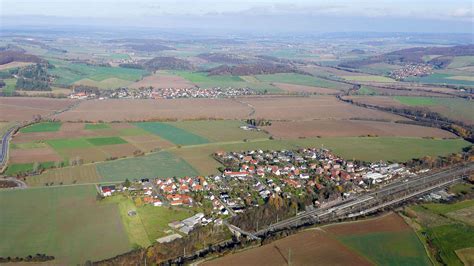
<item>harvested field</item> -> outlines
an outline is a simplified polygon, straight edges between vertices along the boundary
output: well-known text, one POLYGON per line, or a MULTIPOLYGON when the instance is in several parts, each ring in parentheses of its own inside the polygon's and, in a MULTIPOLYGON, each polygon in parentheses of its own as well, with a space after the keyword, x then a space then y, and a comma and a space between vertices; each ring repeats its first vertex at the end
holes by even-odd
POLYGON ((374 110, 371 110, 338 101, 335 97, 329 96, 318 96, 316 97, 266 97, 240 98, 241 101, 254 107, 256 111, 253 117, 279 120, 332 119, 369 118, 367 119, 379 119, 391 121, 398 120, 405 120, 402 117, 374 110))
POLYGON ((234 265, 288 265, 288 256, 291 249, 291 264, 298 265, 314 265, 316 262, 320 265, 371 265, 370 261, 348 248, 338 241, 331 237, 326 233, 320 230, 307 230, 260 247, 233 254, 203 263, 203 265, 209 266, 214 265, 225 265, 229 266, 234 265))
POLYGON ((298 85, 283 83, 274 83, 275 86, 287 92, 292 93, 305 93, 326 94, 335 94, 339 93, 339 90, 319 87, 308 86, 302 85, 298 85))
POLYGON ((374 136, 391 136, 414 137, 456 138, 457 136, 450 132, 439 129, 414 125, 389 122, 363 121, 354 120, 315 120, 311 121, 301 121, 281 122, 279 121, 273 122, 271 126, 262 127, 276 138, 288 138, 315 137, 319 136, 324 137, 338 137, 365 136, 369 135, 374 136))
POLYGON ((63 160, 53 149, 49 147, 44 148, 26 149, 13 149, 10 151, 9 162, 12 163, 24 163, 39 162, 43 162, 62 161, 63 160))
POLYGON ((14 61, 6 64, 1 64, 0 67, 0 71, 8 69, 17 68, 27 66, 35 63, 27 62, 18 62, 14 61))
POLYGON ((58 151, 64 158, 75 159, 82 159, 84 163, 96 162, 105 161, 109 156, 110 158, 109 154, 96 147, 77 147, 73 148, 67 148, 61 149, 58 151))
POLYGON ((251 111, 249 107, 229 99, 184 99, 162 100, 143 100, 125 99, 123 100, 117 100, 89 101, 83 102, 75 109, 58 115, 57 118, 63 121, 78 121, 82 120, 97 121, 101 120, 106 121, 140 121, 158 119, 189 119, 208 118, 237 119, 248 116, 251 111))
POLYGON ((31 120, 34 115, 38 115, 47 116, 55 111, 64 109, 75 102, 74 100, 66 99, 62 99, 42 98, 34 97, 30 98, 26 97, 0 97, 0 112, 2 115, 2 121, 24 121, 31 120))
POLYGON ((28 177, 26 181, 29 186, 43 186, 48 183, 49 184, 57 184, 63 183, 64 185, 76 183, 93 183, 98 182, 101 178, 96 169, 96 165, 92 164, 76 166, 62 168, 50 169, 44 172, 40 175, 32 176, 28 177))
POLYGON ((128 144, 121 144, 106 146, 101 147, 101 149, 112 157, 120 158, 123 157, 131 156, 133 155, 135 151, 139 150, 138 148, 131 144, 127 143, 128 144))
POLYGON ((143 79, 139 81, 129 85, 130 88, 140 88, 145 87, 162 88, 166 89, 167 88, 190 88, 195 87, 195 84, 187 80, 182 77, 176 75, 164 74, 154 74, 156 75, 147 76, 143 78, 143 79))
POLYGON ((357 234, 364 234, 376 232, 394 232, 407 231, 411 230, 411 229, 400 216, 394 213, 390 213, 390 214, 380 217, 372 219, 353 222, 350 222, 332 225, 324 227, 324 231, 328 232, 337 236, 343 236, 357 234))

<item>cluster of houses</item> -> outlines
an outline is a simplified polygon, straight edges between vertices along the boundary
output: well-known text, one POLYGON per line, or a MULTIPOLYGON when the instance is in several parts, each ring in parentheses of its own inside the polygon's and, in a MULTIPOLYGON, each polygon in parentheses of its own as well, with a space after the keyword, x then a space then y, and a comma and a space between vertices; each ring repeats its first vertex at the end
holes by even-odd
POLYGON ((75 91, 69 95, 69 98, 74 99, 105 99, 109 98, 114 99, 118 98, 123 99, 166 99, 189 98, 223 98, 257 94, 256 92, 249 88, 231 88, 233 87, 225 88, 218 87, 210 88, 201 88, 197 87, 185 88, 154 88, 148 87, 150 88, 129 89, 131 88, 120 88, 108 90, 98 90, 86 91, 88 90, 75 91))
POLYGON ((419 63, 421 64, 408 64, 399 69, 394 70, 390 72, 389 76, 394 79, 399 80, 404 80, 405 78, 412 77, 421 77, 433 74, 433 66, 428 64, 423 64, 419 63))
POLYGON ((242 152, 219 152, 215 154, 216 158, 228 168, 223 172, 225 178, 243 180, 257 180, 254 186, 262 198, 266 198, 275 193, 281 193, 290 189, 301 189, 309 186, 314 190, 321 190, 326 184, 331 183, 337 186, 345 185, 350 188, 347 194, 353 193, 367 189, 373 184, 387 181, 396 176, 404 176, 411 173, 399 164, 388 164, 383 162, 370 164, 366 164, 347 161, 325 149, 306 148, 294 151, 287 150, 273 151, 254 150, 242 152))

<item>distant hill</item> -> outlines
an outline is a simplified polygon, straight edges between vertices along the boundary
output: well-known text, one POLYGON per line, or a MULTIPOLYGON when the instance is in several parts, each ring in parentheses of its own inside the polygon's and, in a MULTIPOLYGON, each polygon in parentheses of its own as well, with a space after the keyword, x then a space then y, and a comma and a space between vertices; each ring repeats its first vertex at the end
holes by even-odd
POLYGON ((44 60, 34 55, 24 53, 24 52, 13 50, 7 50, 3 51, 0 51, 0 65, 7 64, 15 61, 20 62, 27 62, 40 63, 44 62, 44 60))
POLYGON ((474 45, 461 45, 463 46, 441 47, 418 47, 405 49, 371 57, 364 59, 351 61, 339 64, 340 67, 357 68, 367 65, 377 63, 401 64, 412 63, 426 63, 434 65, 435 67, 442 68, 449 64, 454 56, 469 56, 474 55, 474 45), (425 62, 422 58, 427 55, 437 55, 440 56, 427 62, 425 62))
POLYGON ((247 64, 234 66, 222 65, 218 67, 209 70, 209 75, 232 75, 236 76, 255 75, 271 74, 280 73, 300 73, 297 69, 291 65, 287 64, 262 63, 256 63, 254 64, 247 64))
POLYGON ((218 53, 202 53, 204 54, 199 54, 197 57, 204 59, 210 62, 218 63, 233 64, 241 64, 245 63, 248 59, 234 54, 218 53))
POLYGON ((176 49, 171 47, 156 43, 145 43, 141 44, 128 44, 124 46, 135 51, 142 52, 156 52, 168 50, 176 50, 176 49))
POLYGON ((189 62, 185 60, 176 58, 174 57, 156 57, 143 63, 143 66, 147 69, 151 71, 160 70, 193 70, 194 66, 189 62))

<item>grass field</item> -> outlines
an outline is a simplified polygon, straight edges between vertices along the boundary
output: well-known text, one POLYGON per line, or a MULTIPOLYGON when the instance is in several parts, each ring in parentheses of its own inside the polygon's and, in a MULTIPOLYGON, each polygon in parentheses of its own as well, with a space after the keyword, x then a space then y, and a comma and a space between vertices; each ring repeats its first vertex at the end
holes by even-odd
POLYGON ((86 140, 90 143, 95 146, 104 146, 108 145, 125 144, 128 142, 119 137, 99 137, 97 138, 87 138, 86 140))
POLYGON ((200 136, 189 132, 180 128, 173 126, 170 124, 158 122, 143 122, 141 123, 136 123, 135 125, 146 130, 163 138, 172 142, 177 145, 191 145, 207 143, 210 142, 205 138, 200 136))
POLYGON ((76 166, 53 169, 48 170, 40 175, 32 176, 28 177, 26 181, 29 186, 44 186, 47 184, 59 185, 61 183, 65 185, 77 183, 97 183, 101 178, 96 169, 96 165, 92 164, 76 166))
POLYGON ((409 96, 396 96, 393 98, 403 104, 410 106, 423 106, 427 107, 431 110, 452 119, 457 120, 465 121, 469 123, 474 123, 474 103, 472 100, 468 100, 456 98, 413 97, 409 96))
POLYGON ((446 204, 434 203, 424 204, 423 206, 432 211, 436 213, 444 215, 453 212, 463 209, 467 208, 474 207, 474 200, 465 200, 467 201, 463 201, 451 204, 446 204))
POLYGON ((348 246, 356 250, 361 254, 366 257, 377 265, 432 265, 426 255, 424 248, 414 232, 410 231, 405 231, 403 232, 380 232, 357 235, 338 237, 338 239, 348 246))
POLYGON ((262 75, 256 75, 257 79, 263 82, 269 82, 284 83, 300 85, 309 86, 320 87, 334 89, 342 89, 348 86, 347 85, 340 83, 319 78, 307 75, 298 74, 290 73, 280 73, 282 74, 262 75))
POLYGON ((408 81, 424 83, 431 84, 446 84, 464 86, 474 86, 474 81, 466 80, 462 80, 452 79, 451 77, 455 75, 440 73, 435 73, 433 74, 428 76, 420 77, 412 77, 405 79, 408 81))
POLYGON ((25 133, 42 132, 54 132, 59 131, 60 128, 62 124, 61 122, 44 122, 40 123, 37 123, 21 129, 20 130, 21 133, 25 133))
POLYGON ((459 68, 463 67, 470 66, 474 65, 474 56, 455 56, 452 61, 448 66, 448 68, 459 68))
POLYGON ((456 250, 458 250, 470 247, 474 247, 474 227, 459 223, 452 223, 454 224, 443 225, 427 229, 426 231, 428 235, 432 240, 434 245, 438 248, 440 252, 440 256, 447 265, 463 265, 461 260, 457 257, 456 250))
POLYGON ((216 120, 214 121, 189 121, 175 122, 167 123, 173 126, 187 131, 200 136, 212 142, 230 141, 237 140, 251 139, 268 138, 269 136, 265 133, 261 131, 246 131, 239 128, 246 124, 240 121, 234 120, 216 120))
MULTIPOLYGON (((8 175, 13 176, 19 173, 25 173, 32 172, 34 169, 34 163, 19 163, 17 164, 12 164, 8 165, 6 172, 5 170, 5 175, 8 175)), ((38 163, 38 168, 48 169, 49 168, 53 167, 55 164, 55 162, 42 162, 38 163)))
POLYGON ((395 82, 396 81, 392 79, 387 77, 382 76, 378 76, 369 75, 365 76, 345 76, 341 77, 343 78, 350 81, 370 82, 374 82, 389 83, 395 82))
POLYGON ((9 256, 13 257, 18 256, 23 257, 40 253, 45 253, 56 257, 55 263, 62 265, 84 264, 88 260, 94 261, 111 257, 129 251, 131 247, 120 218, 117 206, 113 204, 97 204, 96 199, 96 189, 92 186, 78 186, 74 187, 46 188, 4 191, 0 192, 0 207, 2 211, 0 222, 0 234, 3 238, 0 242, 0 256, 5 257, 9 256))
POLYGON ((180 158, 175 156, 171 153, 163 151, 140 157, 134 158, 123 159, 97 164, 97 169, 102 178, 103 181, 123 181, 128 178, 130 180, 148 177, 148 178, 161 177, 184 176, 189 175, 191 176, 199 174, 187 162, 180 158))
POLYGON ((16 79, 5 79, 4 82, 5 82, 5 86, 2 89, 2 90, 5 95, 5 96, 9 96, 13 95, 14 92, 16 87, 16 79))
POLYGON ((113 67, 94 66, 90 65, 69 63, 64 61, 56 60, 49 60, 56 67, 49 70, 50 74, 60 77, 54 83, 58 85, 70 85, 82 79, 88 79, 98 82, 113 78, 129 81, 136 81, 142 78, 147 73, 145 70, 113 67))
POLYGON ((82 79, 75 82, 74 81, 74 85, 82 85, 87 86, 96 87, 100 89, 111 89, 123 87, 127 87, 135 81, 126 80, 113 77, 115 78, 107 78, 103 80, 98 81, 87 78, 88 79, 82 79))
POLYGON ((72 139, 55 139, 44 141, 56 150, 61 151, 59 150, 66 149, 73 149, 78 148, 93 147, 93 144, 87 141, 86 139, 82 138, 76 138, 72 139))
POLYGON ((87 130, 94 130, 107 129, 111 128, 109 127, 111 126, 105 123, 97 123, 95 124, 85 124, 85 127, 83 127, 87 130))

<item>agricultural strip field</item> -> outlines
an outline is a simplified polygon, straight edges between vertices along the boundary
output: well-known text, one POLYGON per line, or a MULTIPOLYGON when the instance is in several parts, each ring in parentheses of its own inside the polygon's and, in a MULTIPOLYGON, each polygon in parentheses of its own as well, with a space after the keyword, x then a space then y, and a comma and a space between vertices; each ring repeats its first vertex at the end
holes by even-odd
POLYGON ((38 188, 4 191, 0 192, 0 206, 2 210, 2 215, 0 221, 0 234, 3 240, 0 246, 0 256, 23 257, 40 253, 55 256, 53 263, 64 265, 84 264, 88 260, 94 261, 111 257, 129 251, 131 248, 119 214, 117 204, 103 204, 96 202, 96 189, 92 186, 76 186, 74 187, 38 188))
POLYGON ((166 123, 173 126, 187 131, 188 132, 201 136, 208 140, 212 142, 218 142, 239 140, 250 139, 255 139, 268 138, 269 136, 265 133, 261 131, 245 131, 239 127, 247 124, 241 121, 233 120, 205 120, 203 121, 188 121, 172 122, 166 123))
POLYGON ((389 83, 396 82, 396 81, 390 78, 382 76, 378 76, 368 75, 366 76, 342 76, 342 78, 343 78, 350 81, 369 82, 374 82, 389 83))
POLYGON ((51 169, 42 173, 43 174, 28 177, 26 181, 29 186, 36 186, 55 185, 63 184, 65 185, 69 184, 82 183, 96 183, 100 181, 101 177, 98 173, 95 164, 89 164, 85 165, 68 167, 63 168, 51 169))
POLYGON ((339 89, 339 90, 343 89, 348 88, 347 84, 331 81, 312 76, 299 74, 289 73, 280 73, 282 74, 261 75, 257 75, 256 78, 262 82, 277 83, 282 83, 308 86, 325 88, 334 89, 339 89))
POLYGON ((21 133, 25 133, 42 132, 52 132, 59 131, 60 128, 62 124, 59 122, 40 122, 42 123, 37 123, 26 127, 21 129, 20 130, 21 133))
POLYGON ((64 99, 41 98, 37 97, 27 98, 29 97, 0 97, 0 114, 2 114, 2 121, 28 121, 33 119, 33 116, 38 115, 45 116, 54 112, 60 110, 64 109, 75 102, 74 100, 64 99))
POLYGON ((49 60, 56 67, 49 70, 50 74, 60 77, 55 80, 55 84, 69 86, 76 82, 86 79, 95 84, 101 86, 100 82, 105 83, 102 85, 120 86, 119 83, 128 81, 131 83, 139 80, 148 73, 144 70, 115 67, 94 66, 90 65, 69 63, 65 61, 55 60, 49 60))
POLYGON ((143 79, 137 82, 130 85, 129 88, 141 88, 146 87, 161 88, 165 89, 170 88, 192 88, 196 86, 196 85, 180 76, 163 73, 156 74, 144 77, 143 79))
POLYGON ((191 145, 208 143, 209 141, 205 138, 169 124, 158 122, 143 122, 141 123, 136 123, 135 125, 161 137, 177 145, 191 145))
POLYGON ((183 176, 194 176, 199 174, 194 168, 182 159, 173 155, 172 153, 163 151, 140 157, 123 159, 97 164, 98 173, 102 176, 102 181, 123 181, 126 179, 132 180, 134 179, 145 178, 183 176))
POLYGON ((309 229, 262 246, 222 257, 204 263, 204 265, 287 265, 291 255, 291 264, 300 265, 308 265, 316 263, 323 265, 370 265, 374 264, 385 265, 431 265, 422 245, 414 233, 397 215, 393 214, 384 217, 357 222, 357 227, 364 229, 359 231, 345 230, 341 231, 340 227, 351 227, 354 223, 331 225, 320 228, 309 229), (366 249, 354 248, 353 243, 347 243, 343 238, 353 237, 357 243, 363 242, 368 245, 366 249), (384 226, 373 226, 379 219, 384 226), (376 242, 381 239, 386 242, 376 242), (389 250, 382 248, 390 248, 389 250))
POLYGON ((338 90, 319 87, 308 86, 304 85, 299 85, 283 83, 273 83, 274 85, 283 90, 289 93, 300 93, 321 94, 338 94, 339 92, 338 90))
POLYGON ((216 168, 221 165, 210 156, 217 151, 236 151, 258 149, 268 150, 289 149, 305 148, 310 147, 322 147, 330 149, 337 154, 347 159, 357 159, 367 161, 377 161, 381 160, 392 161, 405 161, 426 156, 433 156, 446 155, 456 152, 460 152, 462 148, 470 146, 471 144, 461 139, 451 139, 447 140, 439 139, 432 139, 401 137, 333 137, 329 138, 313 138, 289 140, 255 140, 247 142, 211 143, 203 145, 189 146, 185 146, 180 149, 171 149, 170 152, 183 159, 191 165, 202 175, 216 174, 216 168))
POLYGON ((440 73, 434 73, 434 74, 426 76, 420 77, 410 77, 406 79, 406 81, 423 83, 430 84, 446 84, 462 86, 470 86, 470 87, 474 86, 474 81, 470 80, 451 79, 455 75, 440 73))
POLYGON ((341 102, 332 96, 318 96, 314 97, 244 97, 233 99, 183 99, 161 100, 115 100, 89 101, 83 102, 73 110, 57 115, 56 118, 65 121, 76 121, 80 120, 97 121, 140 121, 154 119, 205 119, 210 118, 235 120, 246 119, 253 113, 252 117, 279 120, 303 120, 326 119, 344 119, 357 118, 378 119, 390 121, 405 120, 402 117, 374 110, 366 109, 341 102), (255 114, 251 109, 255 108, 255 114))
POLYGON ((273 121, 271 126, 261 127, 277 138, 292 139, 304 137, 338 137, 365 136, 369 135, 374 136, 385 136, 418 137, 451 138, 458 138, 454 134, 440 129, 407 124, 388 122, 365 121, 353 120, 315 120, 311 121, 292 121, 288 122, 282 121, 273 121))

